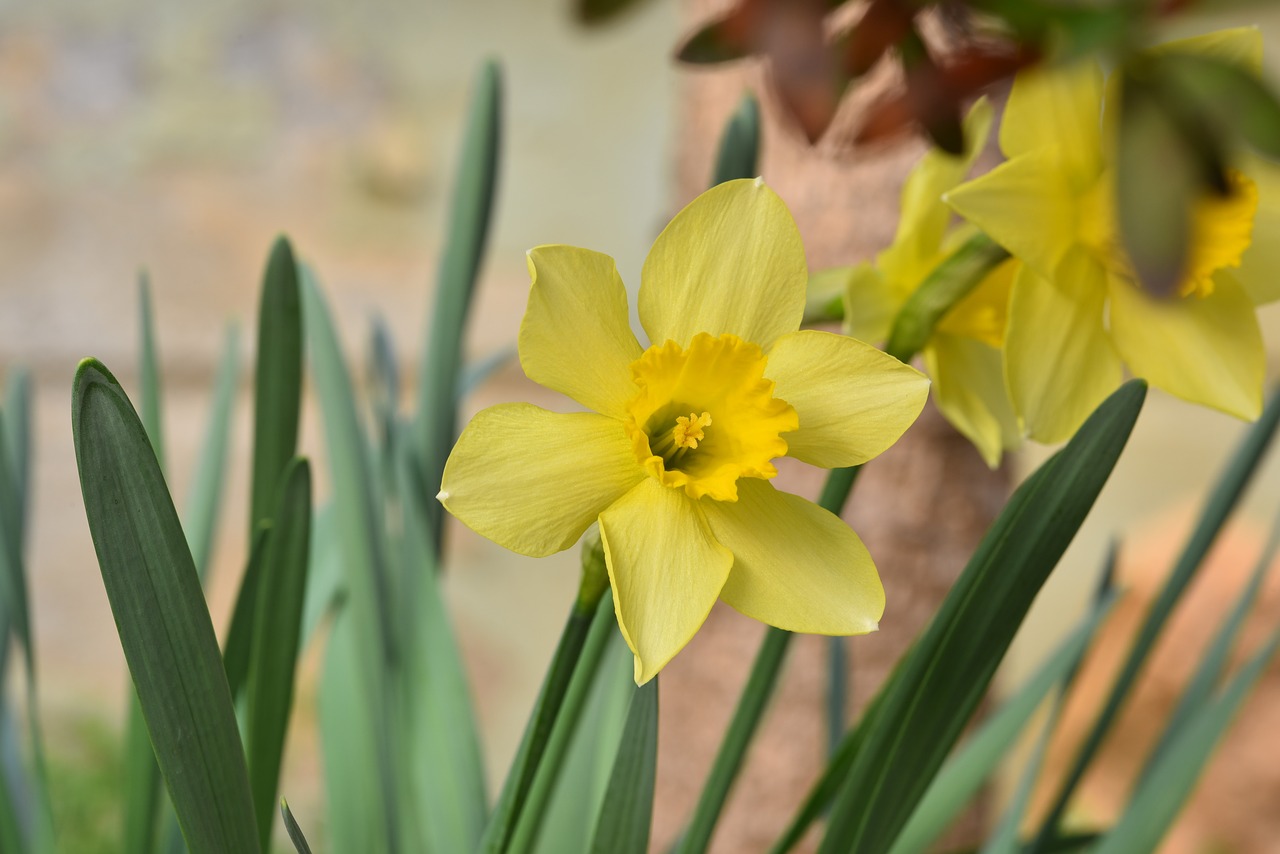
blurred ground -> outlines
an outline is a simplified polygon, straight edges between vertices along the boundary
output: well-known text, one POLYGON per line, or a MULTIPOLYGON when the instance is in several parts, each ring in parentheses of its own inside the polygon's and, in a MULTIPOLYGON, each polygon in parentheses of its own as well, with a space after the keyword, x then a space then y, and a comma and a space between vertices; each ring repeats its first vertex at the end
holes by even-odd
MULTIPOLYGON (((31 562, 43 706, 53 734, 71 740, 84 721, 119 720, 127 679, 81 511, 69 430, 68 390, 77 359, 98 355, 132 388, 137 349, 135 276, 140 265, 151 270, 167 394, 168 449, 175 495, 184 496, 204 428, 213 368, 225 319, 239 319, 248 361, 259 276, 272 237, 286 231, 322 277, 353 364, 362 365, 370 317, 385 316, 404 366, 414 366, 430 294, 459 127, 472 73, 484 56, 500 55, 507 73, 507 130, 498 218, 469 345, 478 357, 513 341, 527 285, 523 251, 541 242, 564 242, 610 252, 632 287, 652 235, 674 208, 678 74, 667 59, 679 29, 676 4, 656 2, 614 27, 584 36, 567 20, 565 1, 438 0, 432 4, 302 2, 164 4, 139 0, 0 5, 0 368, 27 364, 39 380, 31 562)), ((456 528, 452 556, 468 572, 449 575, 448 591, 475 680, 492 778, 504 771, 574 586, 578 560, 573 552, 534 563, 456 528)), ((1016 681, 1075 616, 1109 538, 1139 522, 1155 525, 1155 538, 1181 536, 1165 514, 1196 499, 1243 428, 1230 419, 1153 394, 1129 450, 1090 521, 1032 615, 1035 630, 1013 653, 1009 678, 1016 681)), ((221 629, 243 556, 250 407, 243 393, 237 411, 227 504, 213 572, 215 624, 221 629)), ((849 259, 886 243, 894 228, 894 177, 906 163, 901 157, 869 167, 881 190, 871 201, 782 191, 803 218, 835 203, 855 213, 849 259)), ((319 775, 305 715, 288 758, 287 791, 303 824, 319 821, 319 775)), ((727 612, 729 628, 692 646, 685 673, 696 674, 693 657, 732 662, 722 680, 746 670, 759 628, 727 612)), ((502 400, 552 401, 508 369, 467 402, 472 410, 502 400)), ((1280 472, 1271 464, 1244 513, 1254 526, 1266 525, 1280 493, 1280 472)), ((819 745, 821 731, 780 713, 773 739, 819 745)), ((821 686, 797 672, 786 689, 810 704, 819 702, 821 686)), ((313 412, 304 427, 303 447, 320 457, 321 437, 313 412)), ((1280 314, 1265 313, 1276 377, 1280 314)), ((683 186, 697 183, 706 160, 684 164, 683 186)), ((724 86, 716 109, 727 115, 739 89, 724 86)), ((774 159, 802 157, 795 146, 775 141, 774 159)), ((721 720, 689 701, 711 733, 721 720)), ((1017 466, 1027 472, 1044 453, 1034 449, 1017 466)), ((923 529, 955 523, 947 516, 919 521, 923 529)))

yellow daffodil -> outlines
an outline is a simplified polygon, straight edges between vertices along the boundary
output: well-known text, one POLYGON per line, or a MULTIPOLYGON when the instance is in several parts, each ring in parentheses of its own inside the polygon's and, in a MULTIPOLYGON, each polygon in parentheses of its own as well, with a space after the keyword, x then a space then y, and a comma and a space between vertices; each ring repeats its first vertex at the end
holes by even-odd
MULTIPOLYGON (((925 155, 907 178, 902 193, 899 227, 893 243, 876 257, 875 265, 861 264, 850 271, 845 298, 845 330, 850 336, 877 343, 887 338, 894 317, 935 266, 974 230, 948 228, 952 213, 942 201, 943 194, 963 181, 989 135, 992 116, 990 104, 983 99, 974 106, 965 122, 966 152, 958 157, 934 148, 925 155)), ((922 351, 940 412, 977 448, 990 467, 998 465, 1003 451, 1017 448, 1022 434, 1003 383, 1002 350, 1007 302, 1014 266, 1012 261, 999 267, 945 315, 922 351)))
POLYGON ((718 597, 748 616, 790 631, 838 635, 875 631, 885 603, 879 577, 861 540, 839 518, 806 500, 777 490, 767 482, 777 474, 773 460, 785 454, 823 468, 861 464, 890 447, 918 415, 928 392, 924 376, 858 340, 816 331, 798 331, 805 301, 806 263, 798 231, 784 203, 758 179, 729 182, 706 192, 677 215, 656 240, 642 268, 638 315, 652 345, 644 349, 629 327, 626 292, 611 257, 569 246, 541 246, 528 254, 532 286, 518 341, 521 364, 528 377, 594 411, 556 414, 528 404, 502 404, 480 412, 463 431, 445 467, 440 499, 451 513, 474 530, 515 552, 540 557, 568 548, 598 520, 620 628, 635 657, 636 683, 649 680, 693 637, 718 597))
MULTIPOLYGON (((1274 167, 1251 166, 1252 178, 1231 172, 1232 193, 1224 199, 1207 197, 1193 212, 1192 239, 1182 285, 1171 299, 1156 298, 1139 287, 1117 236, 1113 159, 1115 100, 1096 61, 1065 67, 1023 72, 1015 81, 1000 129, 1000 145, 1008 160, 989 173, 949 192, 950 205, 1024 262, 1012 283, 1005 347, 1006 380, 1015 408, 1032 437, 1049 443, 1066 439, 1121 381, 1124 368, 1175 395, 1249 420, 1257 417, 1261 407, 1265 355, 1254 307, 1280 297, 1280 259, 1276 248, 1280 216, 1274 167)), ((1261 38, 1254 28, 1225 31, 1162 46, 1159 50, 1186 51, 1230 60, 1261 71, 1261 38)))

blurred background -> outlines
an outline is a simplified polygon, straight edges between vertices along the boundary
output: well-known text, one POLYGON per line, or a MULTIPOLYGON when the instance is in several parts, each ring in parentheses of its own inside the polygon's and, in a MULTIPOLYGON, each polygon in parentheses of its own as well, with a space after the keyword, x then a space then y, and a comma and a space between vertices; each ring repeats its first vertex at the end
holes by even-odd
MULTIPOLYGON (((207 419, 214 370, 226 322, 240 323, 246 367, 250 362, 260 276, 272 239, 285 232, 322 280, 356 375, 366 360, 372 319, 387 322, 410 390, 426 323, 447 199, 473 73, 485 57, 498 57, 505 72, 504 136, 496 220, 470 332, 469 353, 478 359, 513 346, 528 285, 523 251, 542 242, 580 245, 612 254, 633 294, 647 246, 666 219, 706 183, 719 130, 744 91, 761 83, 755 64, 714 71, 679 69, 670 59, 677 40, 709 5, 665 0, 644 4, 607 26, 586 30, 573 21, 567 0, 434 0, 430 3, 230 0, 165 4, 146 0, 0 2, 0 369, 24 364, 35 373, 37 402, 30 563, 43 710, 55 774, 86 822, 110 821, 112 743, 125 709, 127 676, 84 519, 70 433, 69 389, 77 360, 97 355, 135 390, 138 353, 137 276, 144 267, 151 276, 164 379, 171 487, 184 496, 207 419)), ((1134 613, 1182 538, 1187 520, 1243 425, 1153 392, 1128 450, 1088 524, 1039 602, 1004 677, 1013 684, 1079 614, 1108 541, 1129 532, 1123 570, 1135 590, 1125 607, 1134 613)), ((577 581, 577 551, 538 561, 514 556, 455 526, 446 589, 473 679, 491 781, 505 771, 577 581)), ((892 239, 900 180, 923 146, 916 141, 842 157, 805 145, 767 100, 763 174, 795 210, 815 268, 867 258, 892 239)), ((964 443, 946 440, 943 462, 919 468, 919 441, 886 465, 962 497, 977 483, 984 503, 961 527, 929 590, 879 554, 875 540, 904 536, 879 509, 872 482, 852 510, 890 585, 904 585, 915 615, 892 634, 897 651, 929 612, 999 498, 1048 452, 1034 447, 992 477, 964 443)), ((717 613, 712 629, 673 664, 663 703, 680 702, 681 718, 663 721, 664 758, 678 728, 718 732, 753 653, 758 627, 732 613, 717 613), (708 686, 707 671, 728 674, 708 686)), ((245 369, 212 584, 213 623, 222 632, 243 561, 251 410, 245 369)), ((1261 544, 1280 491, 1280 472, 1272 464, 1221 551, 1223 569, 1200 583, 1193 607, 1223 609, 1261 544)), ((324 825, 311 693, 304 678, 282 787, 304 827, 324 825)), ((778 710, 759 776, 799 751, 815 754, 798 767, 816 769, 823 737, 820 717, 778 710)), ((1259 760, 1256 743, 1280 725, 1280 692, 1260 690, 1246 715, 1264 715, 1236 736, 1210 774, 1226 778, 1259 760)), ((508 365, 467 402, 468 411, 508 399, 565 407, 508 365)), ((1280 13, 1257 8, 1232 18, 1184 20, 1179 33, 1252 19, 1262 24, 1273 70, 1280 55, 1280 13)), ((1232 817, 1229 806, 1196 808, 1207 831, 1170 841, 1170 850, 1202 850, 1232 817)), ((688 807, 660 777, 657 842, 670 839, 688 807)), ((925 532, 957 524, 934 506, 910 498, 890 503, 925 532)), ((801 709, 820 704, 821 687, 802 666, 788 684, 801 709)), ((1280 373, 1280 313, 1264 311, 1272 378, 1280 373)), ((716 744, 708 736, 664 769, 704 766, 716 744)), ((311 402, 302 447, 320 461, 324 444, 311 402)), ((855 684, 855 705, 865 701, 875 674, 897 655, 872 652, 872 677, 855 684)), ((1280 794, 1279 771, 1258 766, 1255 795, 1280 794)), ((1227 850, 1267 851, 1261 836, 1227 835, 1227 850)), ((1272 585, 1257 620, 1280 620, 1280 590, 1272 585)), ((803 776, 785 785, 793 804, 808 785, 803 776)), ((1100 816, 1110 795, 1104 781, 1094 784, 1100 816)), ((788 471, 796 483, 816 491, 816 479, 788 471)), ((797 651, 801 661, 818 661, 820 646, 797 651)), ((1186 638, 1193 642, 1197 613, 1188 613, 1186 638)), ((764 791, 744 783, 738 800, 764 791)), ((925 547, 913 560, 939 563, 925 547)), ((1247 824, 1255 811, 1235 800, 1247 824)))

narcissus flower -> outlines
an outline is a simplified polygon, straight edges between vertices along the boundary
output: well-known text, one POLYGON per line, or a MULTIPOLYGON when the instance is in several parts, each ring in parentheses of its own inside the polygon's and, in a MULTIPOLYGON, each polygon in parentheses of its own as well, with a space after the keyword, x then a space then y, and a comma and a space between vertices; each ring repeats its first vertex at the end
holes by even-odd
MULTIPOLYGON (((1192 238, 1183 282, 1169 300, 1151 296, 1138 285, 1117 233, 1113 163, 1115 102, 1095 61, 1022 73, 1015 81, 1001 127, 1000 145, 1008 160, 989 173, 949 192, 947 202, 1023 262, 1011 289, 1005 347, 1006 380, 1015 408, 1032 437, 1050 443, 1068 438, 1099 403, 1121 383, 1123 367, 1174 395, 1250 420, 1261 412, 1264 353, 1255 307, 1280 297, 1280 262, 1275 249, 1280 219, 1275 168, 1256 163, 1251 177, 1231 171, 1232 192, 1225 198, 1205 198, 1193 213, 1192 238)), ((1261 69, 1261 37, 1254 28, 1220 32, 1162 46, 1158 49, 1199 53, 1261 69)))
MULTIPOLYGON (((965 152, 958 157, 937 149, 930 150, 908 176, 903 188, 899 226, 893 243, 876 257, 875 265, 862 263, 849 271, 845 302, 845 329, 848 334, 872 342, 884 342, 900 309, 939 262, 974 232, 972 226, 949 230, 951 213, 941 196, 964 180, 989 135, 992 109, 985 99, 977 102, 964 123, 965 152)), ((998 466, 1003 451, 1018 447, 1022 433, 1004 385, 1002 355, 1008 297, 1016 262, 1007 262, 996 269, 943 317, 921 353, 932 379, 936 405, 949 422, 974 444, 990 467, 998 466)))
POLYGON ((502 404, 480 412, 464 430, 445 467, 440 499, 451 513, 475 531, 516 552, 539 557, 569 548, 598 520, 621 632, 635 655, 635 681, 646 683, 693 637, 718 597, 752 618, 796 632, 843 635, 873 632, 883 611, 885 595, 863 542, 839 518, 804 499, 774 489, 775 459, 785 454, 823 468, 861 464, 887 449, 917 417, 927 395, 927 380, 912 368, 857 340, 818 331, 798 331, 805 302, 806 262, 798 231, 783 202, 758 179, 722 184, 694 200, 660 234, 642 267, 639 318, 653 345, 643 348, 629 327, 626 293, 611 257, 569 246, 542 246, 528 253, 532 286, 518 341, 521 364, 527 376, 595 411, 558 414, 527 404, 502 404))

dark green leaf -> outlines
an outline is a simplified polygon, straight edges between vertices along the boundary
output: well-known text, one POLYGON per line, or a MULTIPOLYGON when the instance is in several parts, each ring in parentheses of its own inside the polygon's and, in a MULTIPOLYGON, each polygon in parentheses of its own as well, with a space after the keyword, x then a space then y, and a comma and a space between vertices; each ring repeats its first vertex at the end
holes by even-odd
POLYGON ((262 849, 268 850, 286 733, 292 707, 295 669, 298 655, 311 526, 311 473, 306 459, 295 459, 285 471, 272 517, 272 527, 266 543, 258 589, 247 687, 246 750, 262 849))
POLYGON ((249 556, 244 570, 225 641, 223 656, 224 667, 230 691, 234 701, 239 699, 248 679, 254 639, 257 605, 267 541, 271 536, 272 524, 268 522, 260 525, 251 542, 249 556))
POLYGON ((73 434, 87 518, 110 603, 156 754, 188 845, 194 854, 259 851, 246 766, 222 662, 195 568, 155 454, 141 423, 119 384, 99 362, 85 359, 75 375, 72 405, 73 434))
POLYGON ((692 64, 717 64, 742 59, 754 52, 755 48, 747 39, 738 10, 730 11, 709 21, 691 34, 676 50, 677 61, 692 64))
POLYGON ((1257 423, 1252 426, 1214 487, 1188 541, 1156 601, 1152 604, 1106 701, 1063 781, 1039 832, 1041 841, 1057 834, 1057 826, 1075 790, 1117 717, 1173 609, 1202 564, 1204 558, 1255 472, 1280 423, 1280 393, 1274 392, 1257 423))
POLYGON ((1158 69, 1167 76, 1177 92, 1191 101, 1190 105, 1201 121, 1234 131, 1241 139, 1261 153, 1274 159, 1280 159, 1280 101, 1268 85, 1247 68, 1213 57, 1179 53, 1168 53, 1160 57, 1158 69))
POLYGON ((444 465, 457 435, 457 391, 463 364, 462 344, 472 299, 486 245, 497 182, 498 157, 501 138, 501 76, 498 64, 490 60, 481 67, 470 106, 448 219, 450 225, 439 270, 435 300, 430 320, 430 332, 419 370, 419 393, 416 423, 423 501, 429 515, 431 537, 438 555, 442 540, 443 506, 433 499, 441 481, 444 465))
POLYGON ((1126 854, 1155 851, 1195 786, 1207 761, 1238 710, 1258 680, 1280 644, 1280 633, 1274 633, 1262 650, 1251 659, 1213 701, 1197 710, 1179 731, 1158 759, 1151 773, 1138 789, 1117 823, 1093 850, 1093 854, 1126 854))
POLYGON ((1086 516, 1122 451, 1145 397, 1146 385, 1134 380, 1117 391, 1094 412, 1067 446, 1030 477, 1016 492, 979 547, 932 622, 908 654, 888 688, 869 731, 836 798, 820 852, 885 851, 900 832, 981 699, 995 671, 1032 602, 1086 516))
POLYGON ((652 820, 657 751, 658 705, 658 677, 635 689, 613 770, 601 809, 591 850, 595 854, 643 854, 647 851, 652 820))
POLYGON ((253 457, 251 474, 249 530, 251 534, 273 509, 279 483, 286 466, 296 453, 301 396, 303 339, 299 273, 290 242, 280 236, 273 245, 263 278, 259 312, 255 387, 253 457))
POLYGON ((185 529, 193 558, 202 582, 206 581, 225 481, 231 420, 239 378, 238 331, 234 325, 229 325, 225 336, 223 352, 216 375, 214 397, 205 439, 188 497, 185 529))
POLYGON ((643 0, 576 0, 575 13, 578 20, 584 24, 591 25, 598 25, 611 21, 622 13, 640 5, 643 0))
POLYGON ((751 92, 746 92, 723 130, 718 150, 712 186, 734 179, 753 178, 759 175, 759 156, 761 132, 760 108, 757 100, 751 92))
POLYGON ((139 303, 141 338, 140 357, 140 405, 142 422, 163 469, 166 463, 163 423, 163 394, 149 276, 144 271, 139 274, 139 303))
POLYGON ((286 801, 282 798, 280 802, 280 809, 284 825, 297 854, 311 854, 311 849, 302 831, 292 813, 286 801))

